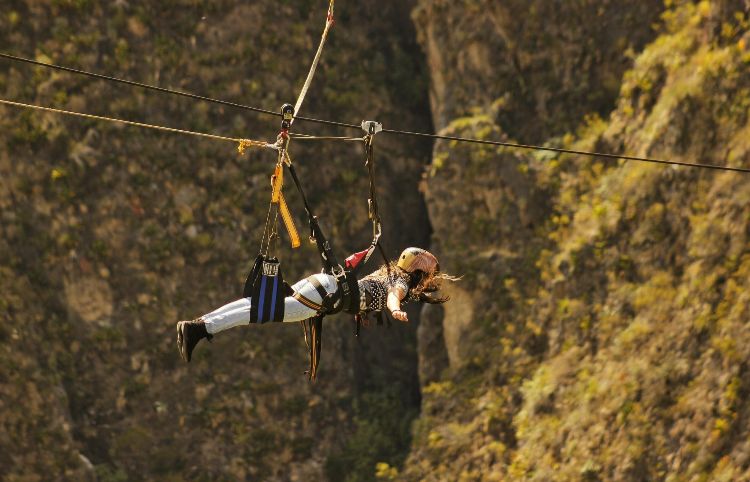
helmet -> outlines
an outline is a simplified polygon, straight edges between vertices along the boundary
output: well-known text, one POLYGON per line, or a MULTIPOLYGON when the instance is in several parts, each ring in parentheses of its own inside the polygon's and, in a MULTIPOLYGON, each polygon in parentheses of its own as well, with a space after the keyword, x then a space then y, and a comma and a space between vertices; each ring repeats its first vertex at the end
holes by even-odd
POLYGON ((439 270, 439 264, 437 258, 429 252, 423 249, 414 247, 411 247, 404 250, 398 259, 397 266, 409 273, 420 270, 428 274, 433 274, 439 270))

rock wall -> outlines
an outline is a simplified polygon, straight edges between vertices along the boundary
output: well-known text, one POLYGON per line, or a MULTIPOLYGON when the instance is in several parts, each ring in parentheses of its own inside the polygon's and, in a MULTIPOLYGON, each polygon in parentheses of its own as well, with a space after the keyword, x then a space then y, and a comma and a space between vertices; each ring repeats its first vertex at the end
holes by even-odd
MULTIPOLYGON (((4 480, 41 480, 56 474, 63 480, 190 479, 272 480, 371 479, 376 461, 400 462, 409 444, 409 425, 419 406, 414 326, 397 326, 390 330, 366 330, 358 341, 345 314, 327 320, 319 383, 312 385, 305 380, 306 352, 298 325, 267 325, 234 330, 198 347, 189 367, 180 362, 175 346, 174 322, 195 317, 239 296, 245 275, 257 251, 268 204, 273 154, 253 151, 241 157, 230 144, 4 107, 0 119, 0 308, 0 408, 0 465, 4 480)), ((7 1, 0 12, 0 51, 273 109, 295 99, 318 43, 325 18, 325 6, 303 1, 282 2, 188 1, 115 2, 92 0, 7 1)), ((357 123, 364 117, 419 130, 429 129, 425 75, 410 18, 411 1, 382 7, 339 5, 335 27, 304 108, 305 114, 357 123)), ((0 64, 0 90, 4 98, 218 134, 274 140, 279 120, 2 60, 0 64)), ((295 144, 292 151, 311 200, 341 254, 368 245, 367 186, 361 146, 351 143, 295 144)), ((429 231, 425 207, 416 187, 431 147, 419 141, 377 139, 378 176, 399 181, 380 184, 387 246, 393 256, 404 246, 425 244, 429 231)), ((317 251, 309 244, 292 253, 283 234, 280 248, 286 276, 293 280, 319 269, 317 251)), ((286 192, 301 232, 306 232, 300 200, 290 186, 286 192)), ((312 134, 357 135, 299 122, 298 130, 312 134)))
MULTIPOLYGON (((435 246, 443 265, 466 277, 456 285, 457 307, 445 312, 442 329, 450 366, 423 388, 423 403, 410 456, 399 480, 740 480, 750 477, 746 446, 747 326, 748 219, 745 175, 739 174, 467 146, 437 145, 426 190, 435 246)), ((434 73, 432 99, 438 129, 455 134, 523 141, 536 138, 555 146, 652 156, 691 162, 748 167, 748 5, 743 1, 641 2, 637 5, 611 2, 534 2, 513 11, 513 2, 494 2, 496 9, 478 2, 422 1, 415 16, 434 73), (515 77, 530 86, 555 87, 532 109, 518 109, 509 66, 496 72, 493 61, 469 62, 475 54, 469 38, 480 38, 495 58, 507 58, 515 52, 535 52, 536 64, 520 53, 515 77), (553 17, 570 43, 547 41, 553 17), (492 34, 489 25, 514 25, 515 35, 492 34), (543 79, 537 76, 550 71, 572 74, 543 79), (468 87, 444 79, 452 76, 468 79, 468 87), (521 135, 538 126, 541 137, 521 135), (632 59, 629 70, 615 59, 632 59), (577 45, 587 45, 582 56, 574 53, 577 45), (592 95, 576 89, 588 84, 592 95), (536 71, 533 65, 557 66, 536 71)), ((422 367, 443 356, 432 341, 430 350, 420 350, 422 367)))
MULTIPOLYGON (((191 366, 181 364, 174 347, 174 321, 198 315, 237 296, 264 223, 272 158, 258 151, 239 158, 231 146, 3 107, 0 128, 0 467, 7 480, 42 480, 56 473, 61 480, 189 479, 301 480, 747 480, 748 370, 747 366, 748 184, 743 175, 438 142, 380 135, 377 144, 387 248, 392 256, 405 246, 431 244, 446 270, 464 278, 450 287, 451 303, 423 309, 418 332, 414 324, 367 332, 357 341, 345 316, 328 320, 320 383, 304 382, 305 350, 298 328, 278 325, 237 329, 198 348, 191 366)), ((373 117, 391 127, 443 133, 749 167, 749 6, 740 0, 666 2, 421 0, 373 5, 338 2, 336 26, 304 110, 311 115, 355 122, 373 117)), ((325 6, 291 2, 103 2, 96 0, 8 0, 0 17, 0 50, 270 108, 293 99, 308 68, 299 53, 315 51, 325 6)), ((273 139, 278 121, 3 61, 0 65, 0 90, 6 98, 228 135, 273 139)), ((341 253, 367 244, 366 185, 359 147, 352 144, 296 145, 293 150, 311 198, 341 253)), ((315 249, 306 245, 296 253, 281 247, 286 277, 295 278, 317 269, 315 249)), ((325 127, 305 125, 308 133, 335 133, 325 127)), ((296 194, 287 189, 290 205, 300 206, 296 194)))

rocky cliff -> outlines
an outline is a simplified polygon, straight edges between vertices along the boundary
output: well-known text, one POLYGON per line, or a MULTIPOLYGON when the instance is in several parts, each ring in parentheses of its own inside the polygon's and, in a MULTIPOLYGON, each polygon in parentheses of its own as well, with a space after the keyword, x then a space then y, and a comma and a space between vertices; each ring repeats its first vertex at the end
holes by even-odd
MULTIPOLYGON (((304 381, 305 349, 298 327, 273 325, 235 329, 198 348, 190 366, 180 363, 174 345, 174 321, 200 314, 238 296, 265 222, 273 157, 257 151, 238 157, 235 146, 3 107, 0 119, 0 467, 6 480, 633 480, 749 480, 747 288, 750 184, 746 175, 624 162, 381 135, 376 138, 386 246, 392 256, 407 245, 431 245, 446 271, 464 277, 449 288, 450 303, 411 312, 412 325, 365 331, 357 340, 345 315, 328 320, 319 383, 304 381)), ((304 109, 307 114, 353 122, 373 117, 389 127, 656 157, 709 164, 750 167, 750 21, 746 1, 674 1, 417 0, 394 3, 337 2, 337 23, 304 109)), ((0 50, 272 109, 295 98, 322 29, 325 1, 258 2, 9 0, 0 14, 0 50)), ((4 98, 239 137, 273 139, 278 119, 140 91, 66 74, 1 61, 0 90, 4 98)), ((310 197, 341 253, 367 244, 366 178, 358 145, 298 143, 292 148, 310 197)), ((285 275, 292 280, 318 268, 313 246, 291 252, 281 236, 285 275)), ((304 226, 296 193, 286 190, 300 227, 304 226)), ((297 124, 312 134, 339 134, 330 128, 297 124)))
MULTIPOLYGON (((173 323, 199 315, 239 296, 245 275, 257 252, 268 205, 273 155, 256 151, 238 157, 235 145, 3 107, 0 134, 0 286, 0 412, 0 465, 4 480, 197 480, 312 480, 372 477, 378 460, 399 464, 408 449, 410 424, 419 407, 414 326, 367 331, 356 341, 349 318, 341 314, 327 322, 319 383, 305 381, 306 351, 299 326, 260 326, 232 331, 199 348, 189 367, 178 360, 173 323)), ((308 2, 163 1, 143 2, 11 0, 0 11, 0 51, 276 110, 296 98, 325 23, 325 5, 308 2)), ((420 130, 430 129, 425 73, 409 14, 414 4, 403 2, 386 7, 339 5, 336 26, 303 110, 306 114, 358 123, 363 117, 420 130)), ((139 90, 69 74, 2 61, 0 67, 2 98, 237 137, 274 140, 279 119, 139 90)), ((367 218, 367 183, 361 146, 350 143, 297 144, 291 148, 311 200, 340 253, 368 246, 370 236, 367 218)), ((426 243, 430 229, 417 185, 431 146, 416 140, 377 139, 378 176, 391 179, 380 199, 392 256, 403 245, 426 243)), ((292 281, 319 269, 317 251, 309 244, 292 253, 283 234, 280 248, 286 276, 292 281)), ((306 231, 300 199, 290 187, 286 192, 302 234, 306 231)), ((299 122, 299 130, 314 134, 347 134, 299 122)))
MULTIPOLYGON (((425 334, 420 366, 443 363, 442 371, 423 371, 423 404, 410 457, 399 478, 409 480, 746 480, 750 477, 747 442, 747 360, 748 180, 746 175, 476 147, 437 145, 426 190, 435 246, 445 265, 464 276, 444 313, 426 313, 432 325, 443 329, 443 346, 425 334)), ((719 165, 750 166, 748 151, 748 4, 741 2, 639 2, 637 7, 611 2, 530 2, 528 11, 508 9, 514 2, 467 2, 463 7, 452 2, 421 1, 415 17, 431 67, 444 70, 433 84, 432 100, 439 128, 451 133, 523 141, 520 135, 535 127, 549 145, 634 154, 719 165), (633 66, 621 77, 611 60, 633 58, 633 66), (444 78, 470 79, 468 88, 444 78)))

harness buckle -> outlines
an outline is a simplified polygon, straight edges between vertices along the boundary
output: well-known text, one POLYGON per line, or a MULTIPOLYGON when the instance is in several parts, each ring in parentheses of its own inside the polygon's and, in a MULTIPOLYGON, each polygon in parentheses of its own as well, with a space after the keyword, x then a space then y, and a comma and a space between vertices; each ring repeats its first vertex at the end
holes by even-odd
POLYGON ((338 280, 345 279, 346 274, 345 271, 341 265, 337 265, 332 267, 332 273, 334 277, 338 280))

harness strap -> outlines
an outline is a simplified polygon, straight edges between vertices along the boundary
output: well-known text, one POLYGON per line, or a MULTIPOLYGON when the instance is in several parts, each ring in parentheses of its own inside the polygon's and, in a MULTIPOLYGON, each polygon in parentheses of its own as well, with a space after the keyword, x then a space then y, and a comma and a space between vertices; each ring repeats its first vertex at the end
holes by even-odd
POLYGON ((278 163, 272 176, 271 182, 272 184, 272 203, 278 204, 278 209, 290 237, 291 245, 293 249, 300 247, 301 244, 299 235, 288 207, 283 194, 283 168, 280 162, 278 163))
POLYGON ((298 301, 309 308, 313 309, 317 312, 322 311, 323 307, 319 304, 311 300, 300 293, 296 292, 291 296, 298 301))
POLYGON ((318 293, 321 298, 323 306, 329 297, 329 293, 327 291, 322 285, 318 279, 314 275, 307 278, 307 281, 310 282, 313 287, 318 293))
POLYGON ((279 209, 282 219, 290 237, 291 245, 293 249, 299 248, 301 244, 300 238, 293 219, 284 197, 281 193, 279 199, 279 209))
POLYGON ((322 328, 322 323, 323 315, 318 315, 310 320, 310 343, 311 347, 310 354, 310 368, 308 374, 310 380, 312 381, 316 380, 322 344, 321 342, 322 328))
POLYGON ((305 343, 308 349, 310 362, 309 369, 305 371, 310 381, 315 381, 317 374, 317 370, 319 362, 321 348, 322 320, 324 315, 318 315, 314 317, 300 322, 303 330, 305 343))
POLYGON ((318 293, 322 299, 322 303, 318 303, 305 296, 298 291, 294 292, 292 297, 307 307, 315 310, 319 313, 332 314, 336 313, 342 310, 352 314, 357 314, 360 312, 359 305, 359 289, 356 278, 353 273, 347 271, 343 279, 337 280, 338 284, 338 289, 336 293, 328 293, 319 281, 314 275, 306 279, 318 293), (341 304, 336 307, 336 303, 341 296, 341 304))
POLYGON ((325 272, 331 274, 340 274, 343 270, 335 257, 328 241, 325 237, 321 229, 316 216, 314 216, 298 177, 294 165, 286 152, 286 165, 291 175, 295 185, 302 199, 305 210, 308 216, 311 232, 311 239, 316 242, 320 256, 321 256, 325 272))
POLYGON ((339 282, 346 287, 342 292, 344 294, 341 306, 344 311, 351 314, 356 314, 360 312, 360 292, 357 277, 355 271, 349 270, 344 272, 344 279, 339 282))
POLYGON ((382 131, 382 124, 375 121, 362 121, 362 128, 367 134, 364 139, 365 159, 365 163, 368 173, 369 187, 368 210, 368 216, 372 223, 373 236, 372 241, 368 249, 347 259, 348 266, 356 272, 368 261, 376 248, 380 251, 389 273, 390 269, 389 263, 380 239, 382 232, 381 220, 379 214, 376 192, 375 171, 374 144, 373 146, 374 137, 377 133, 382 131))
POLYGON ((372 222, 373 228, 373 239, 371 244, 367 251, 363 261, 366 263, 379 243, 382 231, 376 195, 374 167, 374 150, 373 146, 374 132, 374 127, 370 126, 365 145, 366 160, 365 164, 368 170, 369 185, 368 216, 372 222))
POLYGON ((313 275, 306 279, 313 287, 317 292, 321 298, 322 302, 318 303, 310 299, 303 295, 298 291, 293 294, 293 297, 298 301, 309 308, 316 310, 319 313, 334 313, 340 310, 334 310, 335 303, 338 299, 338 293, 328 293, 316 277, 313 275))

